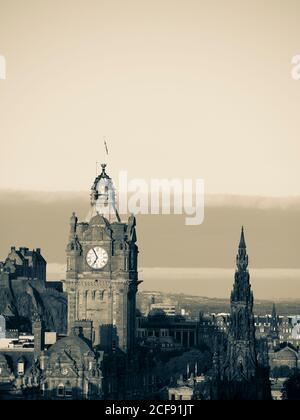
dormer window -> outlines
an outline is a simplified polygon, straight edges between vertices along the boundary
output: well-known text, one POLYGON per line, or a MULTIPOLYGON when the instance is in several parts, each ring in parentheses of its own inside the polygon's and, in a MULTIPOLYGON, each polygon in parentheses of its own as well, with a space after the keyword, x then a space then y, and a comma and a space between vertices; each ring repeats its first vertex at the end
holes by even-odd
POLYGON ((24 374, 25 366, 25 364, 23 360, 20 360, 18 363, 17 367, 18 371, 18 375, 21 376, 25 375, 24 374))

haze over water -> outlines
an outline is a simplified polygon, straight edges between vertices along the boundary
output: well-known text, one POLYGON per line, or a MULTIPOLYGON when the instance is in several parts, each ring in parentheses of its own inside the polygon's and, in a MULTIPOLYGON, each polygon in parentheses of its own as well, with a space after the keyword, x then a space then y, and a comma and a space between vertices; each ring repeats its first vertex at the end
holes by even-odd
MULTIPOLYGON (((139 291, 155 291, 167 293, 182 293, 188 295, 212 298, 229 298, 234 279, 234 269, 222 268, 165 268, 141 268, 139 271, 139 277, 143 282, 139 287, 139 291)), ((300 299, 300 269, 251 269, 250 272, 252 289, 254 293, 254 298, 259 299, 275 300, 284 299, 300 299)), ((66 266, 63 264, 48 264, 48 280, 53 280, 64 279, 66 266)))

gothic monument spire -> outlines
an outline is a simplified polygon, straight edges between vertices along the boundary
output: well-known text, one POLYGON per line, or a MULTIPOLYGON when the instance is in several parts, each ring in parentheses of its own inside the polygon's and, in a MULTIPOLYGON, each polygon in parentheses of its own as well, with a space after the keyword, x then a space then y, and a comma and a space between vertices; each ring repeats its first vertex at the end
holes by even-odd
POLYGON ((225 375, 228 380, 247 381, 256 375, 257 359, 255 347, 255 329, 253 311, 253 294, 251 290, 250 279, 248 268, 248 258, 245 238, 244 229, 242 228, 236 261, 237 268, 236 268, 234 285, 231 295, 231 311, 228 344, 227 359, 225 369, 225 375))

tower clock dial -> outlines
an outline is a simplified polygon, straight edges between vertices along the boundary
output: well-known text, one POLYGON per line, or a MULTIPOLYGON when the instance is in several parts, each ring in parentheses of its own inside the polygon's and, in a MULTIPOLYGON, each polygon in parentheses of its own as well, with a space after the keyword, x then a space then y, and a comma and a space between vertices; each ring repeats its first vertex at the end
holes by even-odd
POLYGON ((94 247, 88 251, 86 258, 87 263, 91 268, 96 269, 100 269, 104 267, 107 264, 108 260, 108 256, 107 251, 100 247, 94 247))

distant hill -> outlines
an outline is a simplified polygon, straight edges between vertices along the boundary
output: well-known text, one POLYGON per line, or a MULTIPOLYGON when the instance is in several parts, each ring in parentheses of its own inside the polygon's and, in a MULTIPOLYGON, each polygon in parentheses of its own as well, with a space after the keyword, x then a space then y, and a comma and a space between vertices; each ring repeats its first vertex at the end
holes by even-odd
MULTIPOLYGON (((300 212, 299 199, 278 199, 239 197, 208 196, 206 200, 205 217, 204 224, 197 226, 185 226, 183 216, 138 216, 138 242, 140 249, 139 264, 143 267, 208 267, 233 268, 241 225, 245 225, 247 242, 251 266, 257 268, 300 268, 300 212)), ((89 209, 89 193, 52 193, 40 192, 32 193, 8 191, 2 191, 0 195, 0 231, 1 235, 0 252, 0 259, 5 258, 11 245, 34 247, 41 247, 47 261, 53 263, 65 263, 65 251, 71 214, 75 209, 80 219, 85 219, 89 209)))
MULTIPOLYGON (((181 294, 168 294, 148 291, 146 292, 139 292, 137 302, 138 307, 142 312, 146 312, 149 307, 150 299, 152 292, 155 296, 155 302, 161 302, 167 299, 169 301, 176 307, 178 314, 181 309, 185 309, 190 315, 194 319, 198 318, 199 312, 210 313, 230 313, 230 306, 229 297, 226 299, 217 299, 204 297, 192 296, 181 294)), ((300 299, 280 300, 276 301, 276 308, 278 315, 293 315, 300 314, 300 299)), ((272 310, 273 301, 269 300, 255 300, 254 313, 258 315, 262 315, 271 314, 272 310)))

